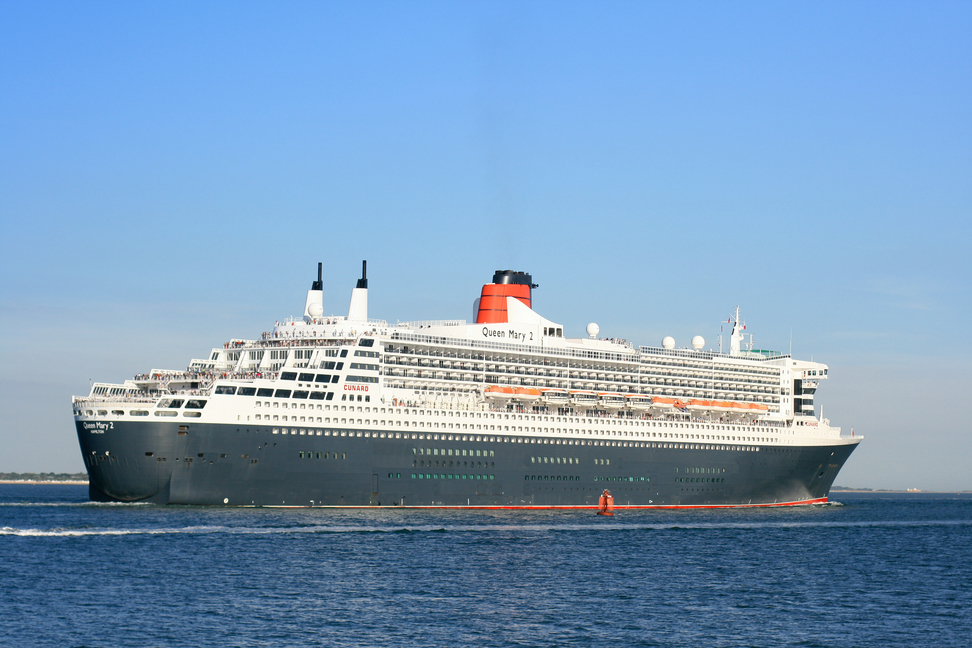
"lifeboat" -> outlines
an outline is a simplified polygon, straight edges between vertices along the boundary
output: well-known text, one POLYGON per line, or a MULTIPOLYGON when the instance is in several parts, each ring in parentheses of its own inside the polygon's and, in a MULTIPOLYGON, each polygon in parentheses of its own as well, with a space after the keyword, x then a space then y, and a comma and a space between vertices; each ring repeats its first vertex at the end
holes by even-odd
POLYGON ((569 393, 572 401, 579 405, 596 405, 597 396, 595 392, 579 390, 571 390, 569 393))
POLYGON ((630 394, 625 396, 625 401, 628 407, 634 410, 643 411, 650 409, 652 405, 652 400, 650 396, 644 395, 630 394))
POLYGON ((544 400, 553 403, 567 403, 569 396, 567 389, 552 388, 540 388, 540 392, 544 400))
POLYGON ((495 400, 510 400, 516 396, 514 388, 497 385, 493 385, 486 388, 483 392, 484 397, 495 400))
POLYGON ((597 394, 599 400, 599 404, 606 409, 622 409, 625 405, 623 394, 611 392, 602 392, 597 394))
POLYGON ((659 410, 669 410, 674 408, 675 399, 673 398, 661 396, 656 396, 652 398, 652 409, 659 410))
POLYGON ((689 411, 696 412, 708 412, 713 410, 713 401, 694 399, 687 403, 686 407, 689 411))
POLYGON ((523 401, 535 401, 541 399, 541 393, 539 389, 520 387, 514 390, 516 400, 523 401))

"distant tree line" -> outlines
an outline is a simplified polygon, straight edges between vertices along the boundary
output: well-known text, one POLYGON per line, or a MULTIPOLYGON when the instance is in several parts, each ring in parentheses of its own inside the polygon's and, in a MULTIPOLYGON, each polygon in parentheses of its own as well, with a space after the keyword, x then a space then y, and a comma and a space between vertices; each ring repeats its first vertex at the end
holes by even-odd
POLYGON ((50 472, 42 473, 22 473, 0 472, 0 481, 37 481, 41 482, 48 481, 52 482, 57 481, 70 481, 87 482, 88 478, 87 474, 83 472, 77 473, 54 473, 50 472))

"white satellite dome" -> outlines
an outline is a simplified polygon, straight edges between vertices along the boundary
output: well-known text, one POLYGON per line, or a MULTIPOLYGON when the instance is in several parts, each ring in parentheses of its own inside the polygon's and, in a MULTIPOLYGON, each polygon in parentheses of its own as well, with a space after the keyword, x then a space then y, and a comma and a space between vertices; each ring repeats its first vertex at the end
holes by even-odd
POLYGON ((587 333, 591 339, 595 339, 600 331, 599 326, 595 323, 592 322, 587 325, 586 329, 587 333))
POLYGON ((694 350, 700 350, 704 348, 705 342, 704 337, 697 335, 692 338, 691 345, 694 350))
POLYGON ((316 302, 312 302, 308 307, 308 313, 311 318, 316 318, 320 317, 323 313, 323 307, 321 303, 316 302))
POLYGON ((672 336, 667 336, 663 339, 662 344, 663 348, 668 349, 675 349, 675 340, 672 336))

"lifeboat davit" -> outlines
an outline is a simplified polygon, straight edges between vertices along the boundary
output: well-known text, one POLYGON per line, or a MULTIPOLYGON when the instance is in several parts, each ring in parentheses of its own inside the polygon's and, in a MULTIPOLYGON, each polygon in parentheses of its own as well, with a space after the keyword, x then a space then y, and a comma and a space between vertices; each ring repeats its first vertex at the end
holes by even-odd
POLYGON ((599 499, 597 515, 610 516, 614 515, 613 508, 614 510, 614 499, 609 490, 605 489, 599 499))

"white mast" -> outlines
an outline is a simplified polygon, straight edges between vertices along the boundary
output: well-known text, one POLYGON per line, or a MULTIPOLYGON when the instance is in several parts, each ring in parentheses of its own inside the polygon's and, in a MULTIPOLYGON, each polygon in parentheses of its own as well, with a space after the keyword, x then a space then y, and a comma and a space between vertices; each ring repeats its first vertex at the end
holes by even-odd
POLYGON ((736 356, 740 355, 741 345, 742 340, 744 339, 743 330, 745 330, 745 324, 740 321, 739 316, 740 308, 738 305, 735 309, 735 316, 733 319, 733 327, 730 339, 730 356, 736 356))

